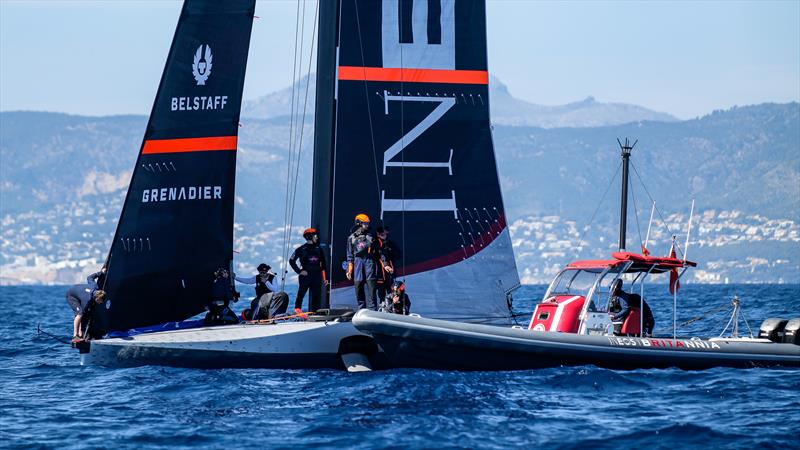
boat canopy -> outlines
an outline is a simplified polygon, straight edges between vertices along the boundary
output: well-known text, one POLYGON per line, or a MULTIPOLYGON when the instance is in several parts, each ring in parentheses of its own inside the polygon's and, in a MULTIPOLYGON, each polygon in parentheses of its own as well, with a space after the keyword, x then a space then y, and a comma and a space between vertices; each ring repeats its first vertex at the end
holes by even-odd
POLYGON ((606 260, 588 260, 576 261, 568 264, 567 268, 573 269, 594 270, 603 270, 607 268, 620 266, 632 261, 633 263, 625 272, 638 272, 663 273, 675 269, 689 267, 696 267, 697 263, 690 261, 667 257, 653 256, 649 256, 628 252, 612 252, 612 259, 606 260))

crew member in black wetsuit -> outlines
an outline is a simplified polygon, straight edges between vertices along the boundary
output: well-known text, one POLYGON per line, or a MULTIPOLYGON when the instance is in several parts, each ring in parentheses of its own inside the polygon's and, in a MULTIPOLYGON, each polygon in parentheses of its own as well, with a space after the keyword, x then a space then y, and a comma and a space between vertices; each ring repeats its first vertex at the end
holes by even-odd
POLYGON ((93 307, 105 301, 105 291, 101 290, 90 284, 79 284, 71 287, 66 294, 66 301, 75 314, 73 325, 73 335, 72 342, 74 343, 84 339, 84 334, 82 331, 82 321, 84 317, 90 317, 93 307))
POLYGON ((238 301, 239 293, 235 291, 233 284, 231 282, 227 269, 220 267, 214 274, 214 279, 212 287, 212 295, 207 307, 209 311, 204 320, 206 325, 222 325, 239 323, 236 315, 229 307, 231 301, 238 301))
POLYGON ((378 299, 382 302, 391 290, 396 274, 396 263, 401 257, 401 252, 398 246, 394 242, 389 239, 389 227, 384 225, 378 227, 376 231, 380 256, 380 272, 377 281, 377 293, 378 299))
POLYGON ((369 308, 377 311, 376 283, 378 276, 378 270, 380 254, 376 237, 370 229, 370 218, 365 214, 358 214, 355 218, 354 229, 347 242, 347 270, 346 275, 348 280, 353 280, 359 309, 367 308, 367 296, 370 302, 369 308))
POLYGON ((410 309, 411 303, 409 297, 405 291, 405 286, 403 282, 398 280, 393 283, 389 292, 384 299, 380 310, 384 312, 396 314, 407 315, 410 313, 410 309))
POLYGON ((609 311, 612 322, 617 322, 624 323, 631 311, 631 308, 639 308, 642 315, 643 334, 649 336, 653 333, 655 321, 651 310, 648 304, 639 295, 626 293, 622 288, 622 280, 617 278, 612 285, 610 303, 615 311, 609 311))
POLYGON ((316 311, 321 307, 321 292, 323 287, 327 285, 327 276, 325 270, 326 265, 324 252, 319 244, 319 237, 316 229, 312 228, 307 228, 303 233, 306 243, 297 248, 292 254, 289 260, 291 267, 298 275, 299 287, 295 303, 295 309, 302 308, 303 300, 305 296, 306 292, 310 292, 309 306, 307 310, 316 311))
POLYGON ((609 290, 611 295, 610 304, 614 306, 615 312, 609 311, 612 322, 624 322, 624 321, 630 313, 629 294, 622 289, 623 283, 621 279, 616 279, 613 283, 609 290))

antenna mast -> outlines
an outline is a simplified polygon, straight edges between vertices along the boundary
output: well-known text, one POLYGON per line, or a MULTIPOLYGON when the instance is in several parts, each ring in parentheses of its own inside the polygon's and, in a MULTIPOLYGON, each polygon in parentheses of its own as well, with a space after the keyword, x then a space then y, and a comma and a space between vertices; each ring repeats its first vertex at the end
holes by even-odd
POLYGON ((622 165, 622 181, 621 198, 620 221, 620 226, 619 251, 625 251, 626 247, 627 204, 628 190, 629 159, 632 151, 638 141, 637 139, 633 144, 630 144, 628 138, 625 138, 624 145, 618 138, 617 141, 621 149, 622 165))

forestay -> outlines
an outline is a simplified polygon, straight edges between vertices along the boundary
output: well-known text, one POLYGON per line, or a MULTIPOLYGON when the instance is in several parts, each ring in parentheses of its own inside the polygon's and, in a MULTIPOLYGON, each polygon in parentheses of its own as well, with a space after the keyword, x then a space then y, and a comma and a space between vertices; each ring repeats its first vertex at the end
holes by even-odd
POLYGON ((232 256, 235 168, 238 128, 243 84, 255 5, 255 0, 187 0, 184 4, 108 258, 108 274, 104 287, 108 294, 107 308, 101 309, 93 316, 92 334, 97 336, 113 330, 120 330, 185 319, 202 311, 210 296, 214 270, 219 266, 228 267, 232 256))

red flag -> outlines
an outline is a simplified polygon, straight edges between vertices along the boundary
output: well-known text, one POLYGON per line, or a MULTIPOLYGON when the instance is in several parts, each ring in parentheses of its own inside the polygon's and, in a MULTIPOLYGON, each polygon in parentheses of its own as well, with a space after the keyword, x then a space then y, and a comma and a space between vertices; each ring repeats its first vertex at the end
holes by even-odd
POLYGON ((643 257, 644 256, 650 256, 650 253, 648 249, 643 245, 641 247, 643 257))
MULTIPOLYGON (((678 273, 677 268, 673 268, 670 272, 669 292, 674 295, 680 288, 679 276, 678 273)), ((675 248, 675 243, 673 239, 669 255, 670 258, 677 259, 675 248)))

